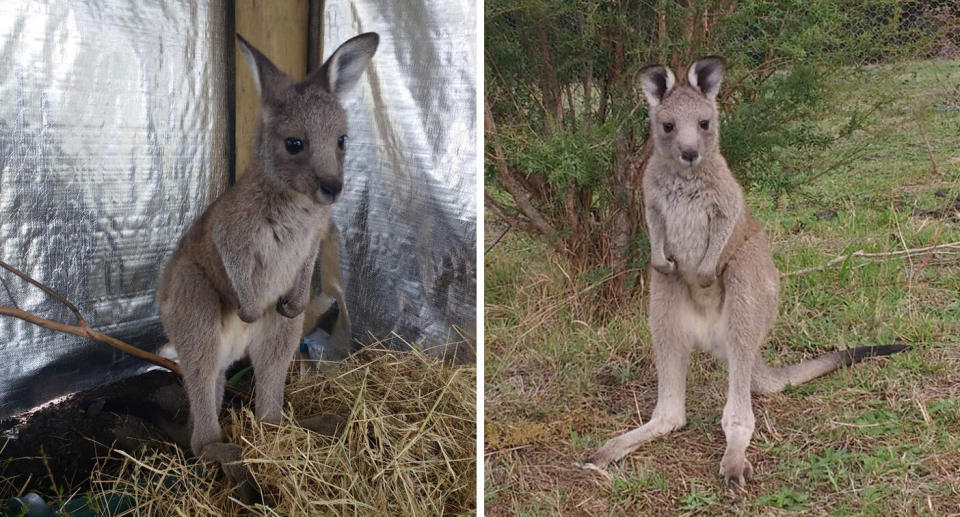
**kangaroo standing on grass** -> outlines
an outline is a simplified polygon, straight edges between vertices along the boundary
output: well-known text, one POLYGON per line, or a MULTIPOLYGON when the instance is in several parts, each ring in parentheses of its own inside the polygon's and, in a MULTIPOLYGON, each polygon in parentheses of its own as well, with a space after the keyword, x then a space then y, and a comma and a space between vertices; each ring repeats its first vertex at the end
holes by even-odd
MULTIPOLYGON (((256 374, 256 416, 265 422, 280 423, 286 372, 295 355, 303 324, 302 312, 307 304, 320 240, 329 231, 332 204, 342 191, 347 121, 339 100, 355 86, 379 44, 378 34, 368 33, 353 37, 338 48, 324 64, 300 83, 296 83, 238 35, 238 39, 262 101, 250 166, 238 182, 221 195, 191 226, 161 275, 157 295, 163 327, 181 362, 191 418, 190 446, 196 455, 221 462, 230 478, 244 477, 226 464, 240 458, 240 445, 223 443, 218 417, 224 392, 226 367, 248 354, 256 374)), ((306 419, 300 425, 324 430, 324 420, 306 419)))
POLYGON ((709 352, 726 363, 729 377, 728 394, 721 421, 727 444, 719 469, 727 486, 743 485, 753 472, 745 454, 755 427, 750 393, 777 393, 789 385, 798 385, 869 356, 892 354, 906 347, 902 345, 864 347, 829 353, 821 357, 783 368, 773 368, 762 359, 761 348, 777 316, 779 277, 766 236, 745 205, 742 192, 719 150, 717 97, 725 69, 724 59, 710 56, 693 64, 687 73, 688 85, 675 86, 675 75, 663 65, 648 66, 639 72, 640 86, 650 106, 651 133, 654 148, 643 175, 645 214, 651 248, 649 322, 658 377, 658 399, 651 418, 646 424, 608 441, 585 462, 586 467, 601 470, 639 447, 641 443, 684 426, 686 371, 693 347, 709 352))

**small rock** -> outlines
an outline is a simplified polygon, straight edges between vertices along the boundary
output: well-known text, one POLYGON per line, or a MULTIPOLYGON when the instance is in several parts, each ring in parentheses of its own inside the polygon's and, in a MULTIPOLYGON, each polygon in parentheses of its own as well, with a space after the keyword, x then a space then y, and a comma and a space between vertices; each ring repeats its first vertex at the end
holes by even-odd
POLYGON ((814 215, 817 219, 822 220, 831 220, 837 218, 838 214, 835 210, 831 209, 827 209, 815 213, 814 215))

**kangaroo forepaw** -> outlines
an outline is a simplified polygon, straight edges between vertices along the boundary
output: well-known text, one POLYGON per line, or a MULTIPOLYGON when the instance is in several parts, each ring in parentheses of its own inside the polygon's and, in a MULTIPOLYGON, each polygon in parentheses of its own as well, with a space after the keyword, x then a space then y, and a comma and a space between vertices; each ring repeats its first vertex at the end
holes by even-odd
POLYGON ((304 310, 305 306, 304 304, 295 302, 287 299, 288 298, 279 298, 277 304, 276 309, 278 313, 288 318, 294 318, 301 314, 304 310))
POLYGON ((715 273, 712 271, 703 271, 697 273, 698 285, 702 288, 706 288, 714 284, 717 278, 715 273))
POLYGON ((661 261, 659 260, 652 261, 651 264, 654 269, 660 273, 667 276, 672 275, 677 269, 676 262, 668 258, 666 258, 661 261))
POLYGON ((246 323, 251 323, 257 320, 261 316, 261 312, 255 306, 251 304, 244 305, 240 305, 238 309, 238 316, 240 320, 246 323))

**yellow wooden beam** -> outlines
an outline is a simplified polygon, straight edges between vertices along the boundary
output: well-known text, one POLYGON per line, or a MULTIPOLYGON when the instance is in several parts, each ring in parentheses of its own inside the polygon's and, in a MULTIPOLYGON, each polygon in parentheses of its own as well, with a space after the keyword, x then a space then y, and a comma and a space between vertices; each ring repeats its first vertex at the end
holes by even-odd
MULTIPOLYGON (((237 32, 272 61, 278 68, 299 82, 306 76, 307 64, 309 14, 309 0, 237 0, 235 6, 235 23, 237 32)), ((236 177, 241 177, 249 163, 256 119, 259 109, 259 99, 248 68, 238 46, 236 46, 236 87, 235 91, 236 121, 236 177)))

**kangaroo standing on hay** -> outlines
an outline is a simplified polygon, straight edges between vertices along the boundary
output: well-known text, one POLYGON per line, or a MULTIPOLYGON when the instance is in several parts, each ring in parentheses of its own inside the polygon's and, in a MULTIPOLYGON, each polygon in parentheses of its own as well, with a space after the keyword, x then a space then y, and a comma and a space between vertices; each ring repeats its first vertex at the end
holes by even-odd
POLYGON ((727 445, 719 469, 727 486, 744 484, 753 471, 744 454, 754 431, 755 420, 751 405, 751 392, 775 394, 789 385, 798 385, 869 356, 892 354, 906 347, 902 345, 867 347, 829 353, 819 358, 780 368, 770 367, 761 356, 761 348, 777 316, 779 277, 766 236, 745 205, 742 192, 719 151, 717 96, 725 69, 724 59, 710 56, 693 64, 687 73, 688 85, 675 86, 675 75, 663 65, 648 66, 639 72, 639 83, 649 104, 653 150, 643 175, 643 191, 651 254, 649 321, 658 376, 658 399, 651 418, 646 424, 608 441, 585 462, 586 467, 601 470, 639 447, 642 443, 685 425, 685 389, 688 361, 694 347, 708 352, 727 364, 729 381, 727 399, 721 422, 727 445))
MULTIPOLYGON (((342 190, 347 121, 339 100, 355 86, 379 44, 378 34, 366 32, 343 43, 321 67, 298 84, 274 66, 264 55, 237 36, 262 102, 250 166, 238 182, 221 195, 191 226, 161 275, 157 296, 163 327, 181 362, 190 412, 191 428, 190 445, 196 455, 221 462, 230 478, 244 476, 226 465, 240 458, 240 445, 223 443, 218 417, 224 392, 226 367, 248 354, 256 376, 256 416, 265 422, 280 423, 286 372, 295 355, 303 325, 303 310, 307 305, 319 243, 331 225, 331 206, 342 190)), ((319 430, 325 428, 323 418, 301 421, 302 426, 319 430)))

